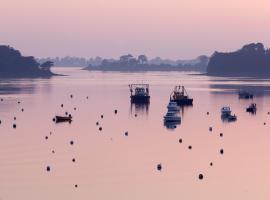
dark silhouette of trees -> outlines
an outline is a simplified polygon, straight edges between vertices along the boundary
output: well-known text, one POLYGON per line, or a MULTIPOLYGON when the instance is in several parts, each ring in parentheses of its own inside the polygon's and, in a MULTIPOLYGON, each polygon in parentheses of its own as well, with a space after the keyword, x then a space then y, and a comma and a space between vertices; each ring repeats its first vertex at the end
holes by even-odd
POLYGON ((40 64, 31 56, 26 57, 21 55, 21 53, 17 50, 16 50, 9 46, 0 46, 0 77, 49 77, 53 75, 55 75, 49 70, 43 70, 40 68, 40 64))
POLYGON ((147 57, 148 56, 143 55, 139 55, 138 58, 138 63, 141 64, 146 64, 148 60, 147 57))
POLYGON ((168 59, 164 60, 160 58, 156 58, 154 62, 152 63, 149 62, 147 56, 143 55, 139 55, 138 58, 136 58, 130 54, 120 56, 119 60, 107 59, 103 59, 103 60, 100 65, 96 66, 89 64, 89 66, 84 69, 89 70, 114 71, 201 71, 205 72, 208 61, 208 57, 206 56, 201 56, 195 59, 190 61, 183 64, 168 59), (172 64, 169 63, 174 63, 172 64))
POLYGON ((55 64, 51 61, 47 61, 43 63, 40 65, 40 68, 45 71, 50 71, 51 67, 55 64))
POLYGON ((207 72, 209 75, 228 76, 270 76, 270 53, 269 49, 265 49, 263 43, 252 43, 244 46, 239 50, 234 52, 226 53, 215 52, 211 57, 207 68, 207 72))

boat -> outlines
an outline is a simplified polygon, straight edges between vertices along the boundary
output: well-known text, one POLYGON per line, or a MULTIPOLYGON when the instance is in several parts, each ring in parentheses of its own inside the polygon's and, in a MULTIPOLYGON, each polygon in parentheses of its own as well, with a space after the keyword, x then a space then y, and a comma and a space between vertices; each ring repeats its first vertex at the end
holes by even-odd
POLYGON ((131 96, 130 94, 131 103, 149 103, 150 101, 149 88, 149 84, 131 84, 129 85, 131 96))
POLYGON ((187 91, 186 91, 184 86, 182 86, 178 85, 180 86, 175 86, 175 87, 172 93, 171 92, 170 101, 175 102, 179 105, 193 105, 193 99, 188 96, 187 91))
POLYGON ((247 91, 241 90, 240 89, 238 95, 240 99, 253 99, 253 94, 247 91))
POLYGON ((54 119, 54 120, 56 123, 63 122, 71 122, 72 120, 72 116, 71 115, 65 116, 60 116, 56 115, 54 119))
POLYGON ((176 102, 173 102, 171 100, 167 106, 168 111, 176 111, 176 112, 180 111, 180 109, 177 104, 176 102))
POLYGON ((249 107, 247 109, 246 107, 246 112, 255 113, 257 109, 256 104, 255 103, 251 103, 249 107))
POLYGON ((224 116, 230 116, 231 115, 231 111, 230 107, 226 106, 227 107, 222 107, 221 110, 221 115, 224 116))
POLYGON ((180 122, 181 120, 181 118, 178 114, 177 116, 177 112, 172 111, 168 111, 164 117, 164 121, 165 123, 174 122, 180 122))
POLYGON ((237 116, 235 114, 233 115, 230 113, 232 112, 230 107, 228 106, 224 106, 226 107, 222 107, 221 110, 221 119, 224 121, 226 121, 230 122, 235 121, 237 120, 237 116))
POLYGON ((231 115, 227 116, 227 120, 230 121, 236 121, 237 120, 237 116, 234 114, 235 115, 231 115))

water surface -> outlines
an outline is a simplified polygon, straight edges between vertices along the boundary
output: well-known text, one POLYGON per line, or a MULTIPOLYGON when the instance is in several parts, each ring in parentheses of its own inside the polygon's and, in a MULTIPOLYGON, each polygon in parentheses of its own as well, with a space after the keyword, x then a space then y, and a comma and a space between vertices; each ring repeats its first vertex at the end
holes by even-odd
POLYGON ((141 199, 225 199, 270 199, 269 187, 270 181, 270 133, 270 115, 267 114, 270 109, 270 80, 222 78, 193 75, 177 72, 122 73, 114 72, 88 72, 73 68, 55 68, 55 72, 70 75, 54 77, 50 79, 24 79, 0 80, 0 111, 0 148, 0 199, 6 200, 23 199, 31 200, 64 199, 134 200, 141 199), (194 99, 194 106, 181 109, 182 123, 174 129, 164 127, 163 120, 170 94, 174 86, 179 84, 184 85, 188 92, 194 99), (147 107, 130 105, 128 83, 150 83, 151 104, 147 107), (254 102, 259 106, 256 115, 250 115, 244 110, 253 100, 239 100, 237 94, 241 87, 255 92, 254 102), (223 123, 220 117, 220 107, 229 105, 239 118, 234 123, 223 123), (72 123, 55 124, 51 119, 57 114, 62 114, 66 112, 72 113, 74 119, 72 123), (162 171, 155 170, 158 163, 162 164, 162 171), (197 178, 201 172, 204 176, 203 181, 197 178), (219 154, 220 149, 224 149, 224 155, 219 154), (47 166, 51 166, 51 172, 46 171, 47 166), (118 115, 114 114, 114 109, 118 109, 118 115), (14 122, 17 126, 16 130, 12 128, 14 122), (209 126, 213 127, 213 132, 209 131, 209 126), (74 141, 74 145, 70 145, 70 140, 74 141), (179 144, 179 138, 184 141, 179 144), (97 130, 102 126, 102 131, 97 130), (192 149, 187 149, 190 144, 192 149), (74 157, 76 162, 71 162, 74 157), (127 130, 129 135, 125 136, 127 130), (100 126, 96 125, 97 120, 100 126))

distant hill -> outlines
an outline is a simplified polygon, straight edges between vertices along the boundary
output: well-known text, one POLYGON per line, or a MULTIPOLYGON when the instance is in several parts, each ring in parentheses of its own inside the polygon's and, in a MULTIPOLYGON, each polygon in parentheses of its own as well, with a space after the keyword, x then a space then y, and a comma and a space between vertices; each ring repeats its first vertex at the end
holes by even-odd
POLYGON ((164 60, 160 58, 159 57, 154 59, 150 60, 144 55, 139 55, 137 58, 132 56, 131 54, 127 54, 129 55, 125 55, 121 56, 119 60, 107 59, 103 59, 100 65, 91 65, 91 64, 87 67, 83 69, 85 70, 108 71, 127 71, 131 72, 142 71, 193 71, 206 72, 206 69, 208 61, 209 60, 207 56, 200 56, 197 58, 193 60, 187 60, 183 61, 179 60, 177 61, 167 60, 169 59, 164 60))
POLYGON ((16 50, 13 48, 9 46, 2 46, 4 45, 0 46, 0 78, 25 78, 46 77, 50 77, 54 75, 50 70, 50 69, 53 64, 52 62, 48 61, 41 64, 36 61, 33 56, 26 57, 21 55, 20 51, 16 50))
POLYGON ((207 74, 217 76, 241 76, 262 77, 266 77, 266 76, 270 77, 270 49, 265 49, 263 43, 252 43, 244 46, 239 50, 234 52, 226 53, 215 52, 210 58, 207 69, 207 74))

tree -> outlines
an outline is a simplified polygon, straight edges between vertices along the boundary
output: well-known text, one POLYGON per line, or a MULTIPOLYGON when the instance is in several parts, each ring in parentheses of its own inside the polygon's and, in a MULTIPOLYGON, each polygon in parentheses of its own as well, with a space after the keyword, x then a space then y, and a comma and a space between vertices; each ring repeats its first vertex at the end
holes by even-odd
POLYGON ((144 55, 140 55, 139 54, 138 59, 139 64, 146 64, 148 60, 146 56, 144 55))
POLYGON ((125 64, 129 64, 130 59, 131 59, 134 57, 130 54, 126 55, 124 55, 120 57, 120 62, 125 64))
POLYGON ((44 70, 45 71, 50 71, 50 68, 55 64, 51 61, 47 61, 45 62, 40 65, 40 69, 44 70))

